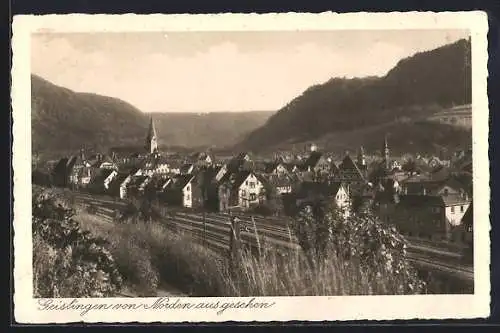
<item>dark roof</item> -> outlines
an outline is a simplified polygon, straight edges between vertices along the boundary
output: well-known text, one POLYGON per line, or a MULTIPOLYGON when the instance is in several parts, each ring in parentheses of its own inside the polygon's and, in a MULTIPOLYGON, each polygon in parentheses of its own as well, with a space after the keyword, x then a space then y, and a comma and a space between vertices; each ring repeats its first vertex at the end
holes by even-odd
POLYGON ((105 180, 114 170, 110 169, 99 169, 94 179, 94 182, 100 182, 105 180))
POLYGON ((149 177, 145 175, 142 175, 138 176, 133 176, 131 180, 128 185, 131 186, 138 186, 142 184, 142 183, 149 177))
POLYGON ((314 182, 306 181, 301 184, 298 192, 298 196, 300 199, 313 198, 324 197, 328 197, 336 195, 339 190, 341 186, 341 182, 328 182, 330 183, 322 182, 314 182))
POLYGON ((362 176, 361 170, 358 167, 357 165, 352 159, 350 155, 346 155, 338 167, 339 170, 341 171, 345 171, 356 172, 361 178, 362 176))
POLYGON ((245 162, 245 156, 248 154, 244 152, 241 152, 241 153, 230 159, 231 160, 227 163, 229 171, 237 171, 245 162))
POLYGON ((465 226, 473 225, 473 202, 471 202, 467 210, 462 218, 462 222, 464 225, 465 226))
POLYGON ((314 151, 310 153, 310 154, 305 161, 303 165, 304 166, 306 170, 308 167, 312 167, 316 166, 316 165, 323 155, 321 152, 314 151))
POLYGON ((462 195, 460 194, 447 194, 449 195, 441 196, 443 202, 445 206, 449 206, 461 204, 465 204, 470 202, 470 200, 462 195))
POLYGON ((402 195, 398 198, 400 199, 399 205, 404 206, 412 207, 429 206, 442 206, 443 204, 442 198, 438 196, 422 195, 402 195))
POLYGON ((470 201, 458 194, 452 194, 445 196, 421 195, 400 195, 400 204, 410 206, 450 206, 469 203, 470 201))
POLYGON ((182 173, 187 173, 189 169, 193 166, 193 164, 187 163, 186 163, 181 166, 180 171, 182 173))
POLYGON ((119 188, 120 186, 125 180, 129 175, 129 174, 121 172, 122 173, 118 173, 118 175, 112 180, 110 184, 110 188, 111 190, 119 188))
POLYGON ((241 185, 248 177, 252 172, 247 170, 243 170, 234 174, 234 181, 232 182, 233 188, 239 188, 241 185))
POLYGON ((170 189, 182 189, 195 177, 192 175, 177 175, 171 178, 172 181, 168 184, 167 188, 170 189))
POLYGON ((291 177, 287 175, 281 176, 276 175, 272 175, 267 177, 266 176, 266 181, 270 184, 276 187, 289 186, 293 185, 293 181, 291 177))

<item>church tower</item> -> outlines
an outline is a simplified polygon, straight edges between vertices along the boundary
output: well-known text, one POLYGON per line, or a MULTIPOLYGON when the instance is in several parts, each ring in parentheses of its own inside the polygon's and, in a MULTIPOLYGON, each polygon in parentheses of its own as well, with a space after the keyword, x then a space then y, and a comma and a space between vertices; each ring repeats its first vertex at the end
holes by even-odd
POLYGON ((363 146, 360 146, 360 148, 358 152, 357 161, 358 167, 363 168, 367 167, 366 166, 366 161, 365 154, 363 146))
POLYGON ((146 139, 146 145, 145 147, 147 151, 151 154, 157 153, 158 149, 157 137, 152 116, 151 115, 150 122, 148 132, 146 139))
POLYGON ((385 135, 384 140, 383 154, 384 162, 385 169, 388 170, 389 168, 390 159, 390 155, 387 138, 387 135, 385 135))

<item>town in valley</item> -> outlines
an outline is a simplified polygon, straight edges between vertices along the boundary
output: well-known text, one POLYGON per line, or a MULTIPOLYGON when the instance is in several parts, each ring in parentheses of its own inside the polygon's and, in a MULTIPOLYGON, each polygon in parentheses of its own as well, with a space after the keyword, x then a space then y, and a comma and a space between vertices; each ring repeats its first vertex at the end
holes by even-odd
MULTIPOLYGON (((55 45, 75 59, 92 51, 93 60, 102 70, 105 83, 81 79, 88 71, 75 62, 72 76, 59 68, 66 62, 32 56, 36 73, 32 75, 32 208, 35 297, 175 296, 288 296, 474 293, 473 166, 470 39, 467 32, 370 32, 348 31, 301 34, 217 33, 127 34, 52 36, 42 34, 34 40, 41 51, 55 45), (342 77, 345 68, 327 62, 311 69, 311 78, 296 76, 307 88, 269 83, 277 92, 264 92, 261 81, 251 79, 254 72, 239 63, 269 70, 279 65, 275 53, 295 59, 297 47, 314 55, 318 48, 332 57, 361 57, 366 72, 377 68, 378 77, 356 72, 357 67, 347 67, 355 77, 342 77), (371 64, 352 41, 363 39, 372 52, 380 52, 378 35, 385 37, 395 53, 384 69, 371 64), (248 104, 235 112, 153 111, 176 106, 214 108, 239 102, 248 104), (136 68, 131 52, 159 64, 136 72, 147 74, 118 82, 119 75, 132 75, 122 68, 136 68), (220 73, 218 52, 234 60, 233 65, 250 79, 235 77, 229 71, 220 73), (183 66, 182 79, 195 68, 201 86, 174 77, 176 65, 183 66), (419 42, 434 38, 435 42, 417 53, 419 42), (120 95, 142 104, 141 109, 113 96, 120 95), (79 84, 86 84, 97 93, 80 92, 79 84), (192 46, 205 43, 209 46, 198 52, 192 46), (269 111, 272 105, 282 105, 278 111, 269 111), (404 47, 411 56, 401 59, 404 47), (343 48, 332 42, 337 37, 343 48), (455 33, 457 42, 448 42, 455 33), (166 86, 158 90, 155 82, 166 86), (270 67, 261 64, 269 59, 270 67)), ((271 76, 280 83, 288 68, 271 76)))

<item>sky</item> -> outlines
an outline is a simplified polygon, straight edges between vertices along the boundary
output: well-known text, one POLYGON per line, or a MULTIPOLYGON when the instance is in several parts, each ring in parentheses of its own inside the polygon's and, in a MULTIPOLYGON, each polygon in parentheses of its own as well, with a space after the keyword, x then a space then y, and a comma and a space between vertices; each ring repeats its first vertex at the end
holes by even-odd
POLYGON ((348 77, 383 76, 403 58, 469 37, 468 31, 460 30, 333 30, 326 31, 238 32, 168 32, 104 33, 65 33, 33 34, 31 45, 31 72, 58 85, 80 92, 90 92, 120 98, 132 104, 144 112, 192 112, 277 110, 286 104, 312 85, 323 83, 333 77, 348 77))

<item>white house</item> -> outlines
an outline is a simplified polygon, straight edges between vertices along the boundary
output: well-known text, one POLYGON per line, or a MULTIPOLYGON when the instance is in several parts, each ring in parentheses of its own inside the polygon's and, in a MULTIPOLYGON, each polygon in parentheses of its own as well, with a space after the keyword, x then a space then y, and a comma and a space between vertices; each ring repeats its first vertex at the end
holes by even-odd
POLYGON ((248 208, 253 205, 257 205, 262 200, 262 196, 264 193, 264 185, 261 180, 258 179, 256 175, 252 172, 242 172, 239 180, 237 180, 236 186, 238 190, 238 205, 241 207, 248 208))

